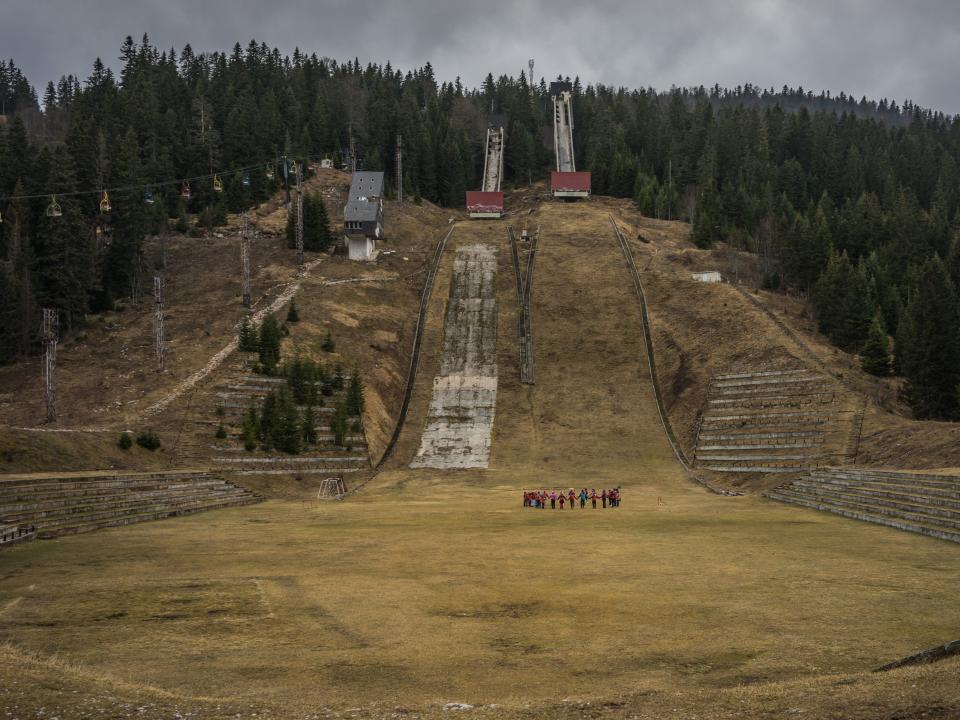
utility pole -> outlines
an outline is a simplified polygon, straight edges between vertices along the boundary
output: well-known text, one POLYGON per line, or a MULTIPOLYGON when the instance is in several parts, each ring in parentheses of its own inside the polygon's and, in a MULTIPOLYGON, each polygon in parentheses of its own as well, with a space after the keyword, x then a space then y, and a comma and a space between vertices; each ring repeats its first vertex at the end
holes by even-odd
POLYGON ((398 202, 403 202, 403 181, 402 158, 402 136, 399 132, 397 135, 396 156, 396 170, 397 178, 396 182, 397 186, 397 198, 398 202))
POLYGON ((164 300, 163 296, 164 284, 163 279, 161 275, 154 275, 154 298, 155 304, 154 323, 155 345, 159 373, 165 371, 165 346, 163 320, 163 308, 164 300))
POLYGON ((357 166, 356 157, 356 151, 354 138, 352 130, 352 123, 350 123, 349 128, 350 157, 350 165, 351 173, 356 173, 357 166))
POLYGON ((296 165, 297 173, 297 200, 296 223, 296 257, 298 266, 303 266, 304 262, 303 220, 303 199, 302 176, 301 165, 296 165))
POLYGON ((291 195, 289 181, 289 165, 287 155, 283 154, 283 165, 284 183, 286 194, 286 204, 289 216, 292 208, 291 195))
POLYGON ((56 421, 57 409, 56 374, 56 365, 57 345, 59 337, 59 312, 53 308, 44 308, 41 334, 44 347, 44 376, 46 415, 46 422, 51 423, 56 421))
POLYGON ((241 252, 241 270, 242 302, 245 307, 249 308, 252 304, 252 299, 250 273, 250 253, 248 229, 248 218, 245 212, 242 217, 242 226, 240 238, 241 252))
POLYGON ((534 68, 535 62, 533 58, 528 60, 529 74, 528 82, 531 96, 532 97, 534 93, 534 68))

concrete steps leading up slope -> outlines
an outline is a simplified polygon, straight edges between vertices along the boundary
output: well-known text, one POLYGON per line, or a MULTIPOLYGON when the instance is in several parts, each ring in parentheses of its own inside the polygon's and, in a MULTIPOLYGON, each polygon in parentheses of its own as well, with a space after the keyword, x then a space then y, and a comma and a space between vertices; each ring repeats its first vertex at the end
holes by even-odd
POLYGON ((38 537, 47 538, 127 524, 259 502, 261 498, 213 473, 192 471, 116 474, 93 473, 83 474, 9 476, 0 478, 0 516, 13 519, 21 526, 34 526, 38 537))
POLYGON ((831 378, 807 368, 790 369, 760 369, 714 376, 698 431, 694 456, 697 467, 725 473, 791 473, 845 461, 844 453, 850 445, 847 417, 852 415, 851 400, 831 378))
POLYGON ((847 517, 889 526, 960 543, 960 477, 906 472, 829 468, 815 471, 808 476, 776 488, 765 495, 769 498, 847 517))

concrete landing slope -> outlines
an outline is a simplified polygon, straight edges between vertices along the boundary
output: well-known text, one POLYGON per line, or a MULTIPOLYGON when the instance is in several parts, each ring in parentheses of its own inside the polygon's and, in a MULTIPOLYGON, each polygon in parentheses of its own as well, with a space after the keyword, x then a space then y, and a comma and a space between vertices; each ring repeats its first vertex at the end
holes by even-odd
POLYGON ((415 468, 486 468, 489 463, 491 439, 497 400, 497 307, 496 290, 497 250, 491 244, 471 244, 457 247, 445 321, 443 352, 439 372, 435 378, 429 410, 419 449, 409 467, 415 468))
POLYGON ((531 310, 537 331, 534 353, 537 376, 535 386, 523 386, 504 375, 497 409, 498 417, 491 468, 530 476, 531 482, 600 486, 610 480, 632 484, 659 484, 666 480, 688 483, 661 426, 647 365, 641 315, 630 273, 612 226, 603 211, 588 204, 548 204, 538 211, 534 220, 542 224, 542 238, 538 248, 537 271, 531 294, 531 310))

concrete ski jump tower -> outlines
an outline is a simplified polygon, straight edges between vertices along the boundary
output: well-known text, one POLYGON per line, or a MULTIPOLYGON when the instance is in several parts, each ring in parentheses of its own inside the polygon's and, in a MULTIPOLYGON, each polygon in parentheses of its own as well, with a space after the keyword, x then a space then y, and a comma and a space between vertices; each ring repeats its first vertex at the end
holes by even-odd
POLYGON ((501 186, 503 171, 505 140, 505 118, 501 115, 490 115, 488 121, 483 179, 483 185, 481 191, 467 191, 466 196, 466 207, 471 218, 500 218, 504 210, 504 201, 501 186))
POLYGON ((554 139, 556 162, 556 169, 551 174, 551 190, 555 198, 573 199, 589 197, 590 193, 591 177, 589 172, 576 172, 573 136, 572 91, 571 83, 566 81, 555 81, 550 84, 550 91, 554 107, 554 139))

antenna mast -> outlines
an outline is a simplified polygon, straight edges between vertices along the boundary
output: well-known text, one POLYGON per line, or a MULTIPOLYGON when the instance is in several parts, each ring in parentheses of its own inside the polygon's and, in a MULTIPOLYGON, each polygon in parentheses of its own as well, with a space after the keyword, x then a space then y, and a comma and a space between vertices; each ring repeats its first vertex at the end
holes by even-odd
POLYGON ((532 58, 528 60, 529 73, 528 82, 531 96, 533 96, 534 88, 534 70, 535 60, 532 58))

